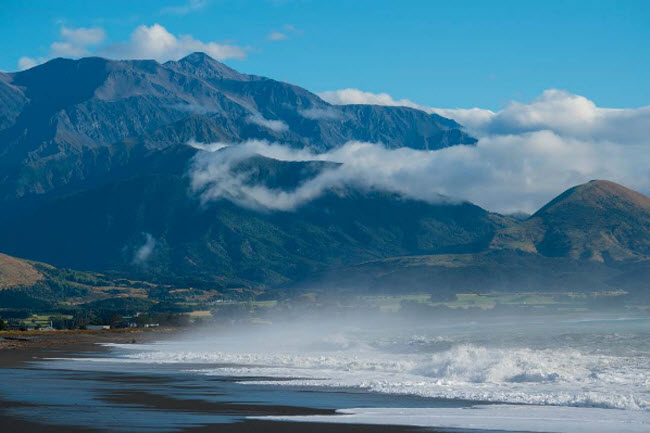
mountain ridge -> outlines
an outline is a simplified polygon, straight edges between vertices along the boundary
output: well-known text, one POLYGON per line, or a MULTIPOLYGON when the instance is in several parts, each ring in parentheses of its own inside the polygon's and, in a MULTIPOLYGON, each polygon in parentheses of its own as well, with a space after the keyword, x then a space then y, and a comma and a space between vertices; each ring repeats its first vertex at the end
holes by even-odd
POLYGON ((61 189, 82 189, 86 180, 95 173, 108 171, 118 164, 121 168, 128 167, 133 154, 141 159, 162 149, 183 146, 189 140, 236 143, 251 139, 278 141, 294 147, 325 151, 341 145, 350 140, 382 142, 389 148, 406 147, 436 149, 459 144, 471 145, 476 142, 455 121, 404 107, 356 106, 332 106, 305 89, 268 78, 242 74, 202 54, 194 53, 176 62, 159 63, 152 60, 127 60, 117 61, 94 57, 75 60, 58 58, 24 71, 3 75, 0 83, 0 154, 0 202, 10 203, 29 196, 37 197, 61 189))

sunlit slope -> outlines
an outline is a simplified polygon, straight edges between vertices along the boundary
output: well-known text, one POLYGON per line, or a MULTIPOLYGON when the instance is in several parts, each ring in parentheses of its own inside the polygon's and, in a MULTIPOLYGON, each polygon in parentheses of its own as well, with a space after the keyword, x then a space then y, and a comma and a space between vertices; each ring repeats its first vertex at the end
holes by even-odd
POLYGON ((501 232, 492 244, 496 247, 509 247, 537 253, 547 257, 563 257, 604 262, 615 262, 644 259, 650 256, 650 198, 613 182, 602 180, 595 180, 567 190, 543 207, 522 224, 513 226, 501 232))
POLYGON ((43 278, 43 276, 30 262, 6 255, 0 253, 0 290, 5 289, 23 286, 31 286, 43 278))
POLYGON ((151 291, 157 290, 157 285, 152 283, 116 278, 94 272, 80 271, 68 269, 60 269, 44 263, 26 260, 0 253, 0 317, 7 310, 35 311, 51 309, 55 307, 66 309, 77 305, 95 302, 121 302, 131 306, 137 303, 149 305, 147 298, 151 297, 151 291))
POLYGON ((500 225, 488 248, 468 254, 440 254, 397 257, 370 261, 321 273, 292 286, 315 289, 327 287, 349 289, 391 291, 404 293, 436 291, 471 292, 532 290, 551 291, 592 290, 630 290, 647 292, 650 272, 650 198, 610 181, 596 180, 569 189, 554 199, 525 221, 493 217, 500 225))

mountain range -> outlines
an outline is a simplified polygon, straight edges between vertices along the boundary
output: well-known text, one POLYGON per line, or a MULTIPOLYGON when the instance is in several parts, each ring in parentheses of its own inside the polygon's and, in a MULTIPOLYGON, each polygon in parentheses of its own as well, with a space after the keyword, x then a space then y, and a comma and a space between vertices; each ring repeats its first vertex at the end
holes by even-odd
MULTIPOLYGON (((440 149, 451 146, 472 146, 477 142, 456 121, 410 108, 363 105, 332 106, 305 89, 271 79, 239 73, 199 52, 162 65, 154 61, 114 61, 100 58, 56 59, 28 70, 0 77, 0 252, 61 267, 95 271, 162 284, 220 290, 235 288, 290 290, 327 285, 360 290, 448 290, 459 287, 478 289, 605 288, 642 288, 650 257, 650 199, 615 183, 597 180, 568 190, 526 219, 494 214, 471 203, 442 198, 434 203, 411 199, 397 193, 341 184, 291 210, 271 210, 246 206, 228 196, 205 202, 193 189, 188 171, 200 150, 190 143, 228 143, 232 147, 247 140, 265 140, 316 153, 337 149, 350 141, 382 142, 388 148, 440 149)), ((293 190, 336 164, 322 161, 285 161, 254 154, 228 168, 246 182, 279 191, 293 190)), ((25 261, 4 256, 0 278, 25 283, 39 278, 25 261)))
POLYGON ((610 181, 594 180, 565 191, 528 218, 521 220, 490 215, 492 221, 499 223, 489 244, 478 251, 452 254, 422 254, 373 260, 351 266, 321 271, 298 284, 311 289, 329 287, 350 290, 393 292, 431 292, 433 288, 440 292, 539 291, 557 291, 626 290, 647 292, 650 275, 650 257, 648 246, 650 239, 650 198, 610 181))
POLYGON ((263 77, 241 74, 201 53, 194 53, 180 60, 160 64, 154 61, 115 61, 99 58, 73 60, 58 58, 28 70, 11 74, 0 74, 0 202, 13 206, 16 199, 37 200, 48 194, 55 196, 83 190, 94 184, 103 183, 107 176, 123 178, 146 169, 148 159, 167 150, 173 152, 190 141, 233 143, 252 138, 278 141, 297 147, 325 151, 351 140, 381 142, 390 147, 406 146, 421 149, 436 149, 455 144, 472 144, 477 141, 466 134, 455 121, 409 108, 360 105, 331 106, 305 89, 263 77))

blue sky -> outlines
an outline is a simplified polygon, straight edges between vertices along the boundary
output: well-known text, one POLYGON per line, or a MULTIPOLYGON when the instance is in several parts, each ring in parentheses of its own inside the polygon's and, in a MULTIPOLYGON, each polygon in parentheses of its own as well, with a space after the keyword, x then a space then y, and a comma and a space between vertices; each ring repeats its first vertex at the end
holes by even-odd
POLYGON ((346 88, 356 88, 371 92, 387 92, 395 98, 406 98, 427 106, 501 108, 512 100, 529 101, 548 88, 557 88, 588 97, 601 107, 636 107, 650 104, 650 1, 398 1, 183 0, 164 2, 144 0, 82 1, 27 1, 5 0, 0 11, 0 37, 4 41, 0 56, 0 70, 15 71, 22 56, 41 61, 61 52, 113 53, 118 57, 129 47, 118 43, 129 41, 137 26, 159 24, 175 38, 191 34, 191 41, 211 42, 237 49, 223 61, 240 71, 263 75, 297 84, 316 92, 346 88), (99 33, 62 35, 63 27, 72 32, 79 28, 96 29, 99 33), (72 39, 73 46, 51 47, 56 42, 69 44, 72 39), (91 43, 83 46, 74 45, 80 39, 91 43))

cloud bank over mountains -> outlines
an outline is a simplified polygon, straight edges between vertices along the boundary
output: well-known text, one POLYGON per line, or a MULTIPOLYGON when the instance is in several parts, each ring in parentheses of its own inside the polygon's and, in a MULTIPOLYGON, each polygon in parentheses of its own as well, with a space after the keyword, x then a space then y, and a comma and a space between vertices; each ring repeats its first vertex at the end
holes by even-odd
POLYGON ((296 149, 282 144, 259 140, 250 140, 232 145, 220 143, 203 144, 189 141, 188 145, 201 150, 194 158, 190 172, 192 190, 205 202, 222 199, 228 199, 240 205, 254 209, 290 211, 320 196, 326 191, 349 186, 369 190, 376 189, 397 192, 407 196, 434 202, 447 200, 425 185, 414 187, 428 165, 425 161, 413 161, 420 156, 418 151, 405 148, 390 151, 380 144, 360 142, 349 142, 343 146, 325 153, 315 153, 307 149, 296 149), (250 174, 235 169, 240 162, 258 155, 282 161, 322 161, 342 164, 325 169, 313 178, 308 179, 291 191, 270 188, 250 182, 250 174))
POLYGON ((376 93, 364 92, 357 89, 341 89, 343 90, 320 92, 319 97, 334 105, 351 104, 369 104, 389 106, 405 106, 451 118, 459 122, 477 136, 517 134, 538 131, 551 131, 559 135, 583 139, 602 140, 633 144, 648 140, 650 113, 650 106, 636 108, 616 109, 599 107, 592 101, 582 96, 556 89, 548 89, 531 102, 525 103, 514 101, 498 112, 479 108, 464 109, 427 107, 407 99, 396 100, 386 93, 376 93))
POLYGON ((435 202, 441 200, 441 195, 461 200, 468 200, 490 210, 506 213, 535 211, 562 190, 596 178, 609 179, 646 193, 650 192, 650 106, 634 109, 611 109, 598 107, 589 99, 558 90, 548 90, 530 103, 513 102, 498 112, 479 109, 466 110, 426 108, 408 101, 396 101, 386 94, 376 95, 347 90, 323 95, 330 103, 380 103, 384 105, 405 105, 454 118, 467 126, 479 139, 477 146, 456 146, 434 151, 422 151, 405 148, 389 150, 380 143, 349 142, 340 148, 321 154, 263 141, 248 141, 232 146, 222 143, 193 146, 211 150, 229 148, 215 152, 200 152, 195 158, 191 174, 193 187, 205 201, 226 197, 248 207, 278 210, 291 210, 319 196, 326 190, 346 185, 396 192, 408 197, 435 202), (329 161, 343 164, 306 181, 293 191, 271 190, 263 186, 249 184, 245 173, 232 174, 233 163, 254 155, 261 155, 284 161, 329 161))
POLYGON ((247 122, 255 124, 271 130, 275 132, 284 132, 289 129, 288 125, 282 120, 270 120, 265 118, 259 113, 256 112, 251 115, 247 117, 247 122))

